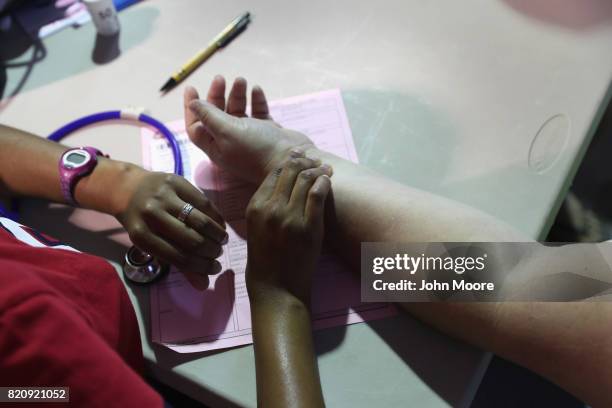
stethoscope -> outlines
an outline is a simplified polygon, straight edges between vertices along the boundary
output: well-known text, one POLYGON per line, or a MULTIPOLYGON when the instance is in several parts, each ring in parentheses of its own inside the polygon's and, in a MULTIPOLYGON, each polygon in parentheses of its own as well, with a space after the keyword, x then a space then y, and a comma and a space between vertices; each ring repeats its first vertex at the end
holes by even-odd
MULTIPOLYGON (((80 118, 73 121, 58 129, 48 136, 47 139, 58 142, 70 134, 82 128, 92 124, 106 121, 124 119, 144 123, 155 128, 166 138, 169 143, 174 160, 174 173, 180 176, 184 176, 182 156, 179 145, 174 134, 161 122, 143 113, 138 113, 128 110, 117 110, 97 113, 80 118)), ((154 281, 167 272, 169 266, 161 263, 152 256, 132 245, 125 255, 124 260, 123 271, 124 275, 129 281, 140 284, 146 284, 154 281)), ((16 214, 4 211, 10 216, 16 214)))

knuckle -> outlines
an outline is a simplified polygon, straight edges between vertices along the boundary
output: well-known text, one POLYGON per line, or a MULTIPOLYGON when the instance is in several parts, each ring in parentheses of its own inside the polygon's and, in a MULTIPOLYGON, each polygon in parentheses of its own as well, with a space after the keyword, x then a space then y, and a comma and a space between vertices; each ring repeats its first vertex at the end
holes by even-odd
POLYGON ((211 227, 211 222, 209 218, 207 217, 202 217, 204 218, 200 218, 198 222, 200 229, 207 229, 210 225, 211 227))
POLYGON ((256 218, 260 216, 262 212, 262 209, 258 202, 252 199, 246 209, 246 217, 247 219, 251 219, 256 218))
POLYGON ((285 217, 282 209, 277 206, 271 206, 268 210, 264 212, 263 216, 264 220, 267 225, 275 227, 277 226, 281 226, 285 217))
POLYGON ((301 172, 300 172, 299 176, 303 181, 307 181, 312 180, 314 176, 314 172, 311 170, 305 170, 301 172))
POLYGON ((156 214, 160 209, 157 200, 153 199, 149 199, 144 205, 142 209, 142 214, 145 216, 150 217, 156 214))
POLYGON ((297 158, 290 158, 287 163, 286 166, 288 168, 292 170, 297 170, 302 168, 301 160, 297 158))
POLYGON ((176 176, 173 174, 166 174, 163 176, 163 180, 164 184, 170 185, 174 185, 176 181, 176 176))
POLYGON ((320 190, 310 190, 308 194, 309 200, 311 200, 318 203, 322 203, 324 200, 326 196, 325 192, 320 190))
POLYGON ((198 204, 203 207, 208 209, 212 208, 212 205, 210 200, 202 193, 200 196, 200 198, 198 204))
POLYGON ((191 239, 188 246, 189 250, 193 251, 197 250, 205 245, 206 241, 203 237, 198 234, 191 239))
POLYGON ((294 236, 298 236, 302 234, 304 229, 300 221, 292 217, 287 217, 282 221, 281 226, 282 230, 289 235, 294 236))

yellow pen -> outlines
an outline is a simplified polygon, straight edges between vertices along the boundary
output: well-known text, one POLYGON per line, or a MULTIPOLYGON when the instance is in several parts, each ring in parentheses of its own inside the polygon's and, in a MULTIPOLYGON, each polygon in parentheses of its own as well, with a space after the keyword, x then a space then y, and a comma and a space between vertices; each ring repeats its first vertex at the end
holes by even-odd
POLYGON ((228 44, 238 35, 244 30, 250 21, 250 13, 247 12, 233 20, 208 44, 208 46, 199 52, 170 77, 166 83, 160 89, 161 92, 167 92, 184 79, 200 65, 219 49, 224 47, 228 44))

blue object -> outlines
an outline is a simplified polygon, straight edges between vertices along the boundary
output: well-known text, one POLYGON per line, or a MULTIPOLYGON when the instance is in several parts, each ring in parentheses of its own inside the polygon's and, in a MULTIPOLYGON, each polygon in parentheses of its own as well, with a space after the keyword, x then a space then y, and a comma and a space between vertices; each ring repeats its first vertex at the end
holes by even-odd
MULTIPOLYGON (((120 110, 108 111, 97 113, 79 118, 67 124, 50 134, 47 138, 52 141, 58 142, 70 134, 82 128, 95 123, 111 120, 128 119, 136 120, 154 127, 166 138, 170 145, 174 160, 174 173, 180 176, 184 176, 182 157, 179 144, 174 135, 163 123, 145 114, 133 115, 135 114, 123 114, 120 110)), ((17 213, 8 210, 0 205, 0 215, 17 221, 17 213)), ((130 2, 127 0, 124 3, 130 2)), ((132 3, 136 1, 131 0, 132 3)))
MULTIPOLYGON (((107 111, 86 116, 69 123, 58 129, 48 136, 47 139, 58 142, 71 133, 84 127, 99 122, 110 120, 127 119, 123 116, 121 111, 107 111)), ((166 138, 170 145, 174 160, 174 173, 180 176, 184 176, 180 147, 174 135, 164 124, 153 118, 145 114, 141 114, 136 117, 138 121, 145 123, 154 127, 166 138)))
POLYGON ((18 213, 13 211, 10 211, 2 206, 1 204, 0 206, 0 217, 8 218, 16 221, 18 218, 18 213))
POLYGON ((141 0, 113 0, 113 2, 117 11, 120 11, 140 1, 141 0))

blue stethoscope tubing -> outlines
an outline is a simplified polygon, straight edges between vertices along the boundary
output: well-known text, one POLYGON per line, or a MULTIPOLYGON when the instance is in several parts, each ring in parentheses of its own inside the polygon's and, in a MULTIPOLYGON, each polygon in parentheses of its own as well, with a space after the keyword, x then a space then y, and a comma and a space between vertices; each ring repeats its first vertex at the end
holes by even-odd
MULTIPOLYGON (((82 117, 71 122, 63 126, 52 133, 46 139, 58 142, 68 135, 82 128, 95 123, 112 120, 128 119, 120 110, 109 111, 101 112, 82 117)), ((184 176, 182 157, 179 144, 174 134, 161 122, 145 114, 140 114, 134 118, 139 121, 149 125, 157 129, 166 139, 170 145, 174 160, 174 173, 180 176, 184 176)))

